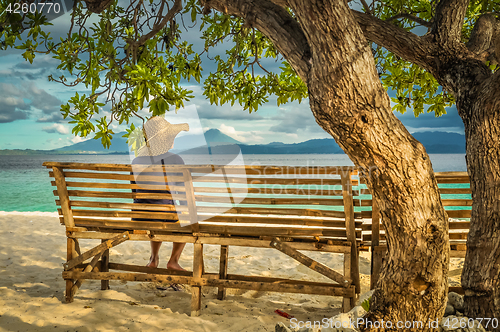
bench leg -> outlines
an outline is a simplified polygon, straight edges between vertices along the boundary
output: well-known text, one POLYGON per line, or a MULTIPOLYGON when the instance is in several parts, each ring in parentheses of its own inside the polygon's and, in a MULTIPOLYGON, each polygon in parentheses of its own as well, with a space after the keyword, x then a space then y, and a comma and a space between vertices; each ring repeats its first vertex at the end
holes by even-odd
MULTIPOLYGON (((104 252, 101 258, 101 272, 109 272, 109 249, 105 251, 104 252)), ((110 288, 109 285, 109 280, 101 280, 101 290, 107 290, 110 288)), ((101 242, 106 242, 106 240, 101 240, 101 242)))
MULTIPOLYGON (((226 245, 221 245, 220 259, 219 280, 223 280, 227 278, 228 260, 228 246, 226 245)), ((219 287, 218 290, 217 298, 220 300, 224 300, 226 295, 226 289, 222 287, 219 287)))
MULTIPOLYGON (((72 289, 74 284, 74 280, 66 280, 66 284, 65 299, 66 303, 72 303, 74 299, 74 295, 72 289)), ((67 261, 69 261, 74 258, 73 256, 76 251, 75 244, 75 240, 71 238, 67 238, 67 261)))
MULTIPOLYGON (((345 297, 343 298, 342 307, 342 312, 346 313, 347 312, 349 311, 354 307, 355 303, 355 297, 345 297)), ((351 274, 351 254, 344 253, 344 276, 350 276, 351 274)))
MULTIPOLYGON (((193 277, 194 279, 202 277, 203 269, 203 244, 199 243, 194 243, 193 271, 193 277)), ((192 286, 191 290, 192 294, 191 305, 191 316, 195 317, 200 315, 201 303, 201 286, 192 286)))
POLYGON ((380 274, 381 267, 382 263, 383 253, 382 251, 378 251, 373 247, 372 246, 371 259, 371 268, 370 285, 370 289, 374 289, 378 281, 380 274))

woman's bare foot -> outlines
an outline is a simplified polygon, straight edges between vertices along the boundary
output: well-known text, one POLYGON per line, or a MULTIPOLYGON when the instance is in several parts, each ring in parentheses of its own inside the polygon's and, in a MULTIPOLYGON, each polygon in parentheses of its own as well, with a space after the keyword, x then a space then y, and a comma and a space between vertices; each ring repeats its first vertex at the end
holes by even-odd
POLYGON ((159 263, 159 257, 155 257, 151 256, 150 259, 149 263, 145 266, 148 267, 157 268, 159 263))
POLYGON ((167 267, 167 269, 175 270, 180 271, 186 271, 185 269, 181 267, 178 263, 174 262, 168 262, 167 267))

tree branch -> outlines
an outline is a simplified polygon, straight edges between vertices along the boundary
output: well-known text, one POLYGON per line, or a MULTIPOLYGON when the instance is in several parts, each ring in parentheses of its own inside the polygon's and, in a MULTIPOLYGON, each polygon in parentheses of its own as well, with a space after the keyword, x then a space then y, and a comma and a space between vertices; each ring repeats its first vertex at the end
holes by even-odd
POLYGON ((469 50, 477 55, 482 62, 488 61, 492 64, 500 63, 500 23, 491 13, 481 15, 476 22, 471 34, 470 38, 466 45, 469 50))
POLYGON ((442 46, 446 46, 449 42, 451 45, 461 42, 461 32, 467 8, 469 4, 470 0, 441 0, 437 6, 431 33, 435 37, 435 41, 442 46))
POLYGON ((416 64, 428 70, 433 69, 433 53, 435 46, 426 38, 420 37, 414 34, 375 17, 367 14, 352 10, 352 12, 364 33, 365 37, 369 40, 387 49, 402 58, 408 61, 416 64))
POLYGON ((205 11, 212 8, 229 15, 234 15, 245 19, 248 26, 256 28, 268 38, 270 39, 278 50, 287 60, 296 71, 299 77, 307 84, 307 79, 310 68, 310 62, 311 54, 309 45, 302 29, 297 21, 282 6, 278 5, 276 0, 200 0, 200 3, 205 6, 205 11))
POLYGON ((413 21, 423 26, 430 28, 432 27, 432 23, 418 17, 414 15, 407 13, 402 13, 395 15, 385 20, 385 21, 390 23, 395 20, 401 18, 405 18, 413 21))

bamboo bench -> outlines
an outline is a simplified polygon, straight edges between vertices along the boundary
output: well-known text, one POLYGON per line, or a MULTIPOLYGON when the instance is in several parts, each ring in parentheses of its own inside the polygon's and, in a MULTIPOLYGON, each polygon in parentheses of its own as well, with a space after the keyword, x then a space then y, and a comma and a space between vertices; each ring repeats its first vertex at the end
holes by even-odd
POLYGON ((188 165, 149 166, 147 177, 142 178, 140 184, 131 184, 134 178, 132 165, 44 162, 51 177, 61 222, 66 227, 67 241, 67 258, 62 276, 66 281, 65 301, 71 302, 85 279, 101 280, 101 290, 109 289, 109 280, 167 282, 191 285, 191 315, 199 315, 201 303, 201 286, 218 287, 218 299, 225 299, 225 288, 324 295, 342 297, 342 310, 347 311, 353 306, 360 289, 358 250, 362 246, 361 214, 353 211, 360 203, 358 191, 353 189, 359 182, 354 178, 356 171, 351 167, 232 166, 188 165), (228 246, 274 248, 328 278, 331 282, 316 282, 269 277, 228 274, 228 246), (160 241, 194 243, 193 271, 175 271, 109 261, 109 250, 126 241, 160 241), (297 250, 338 253, 343 255, 343 273, 338 272, 308 257, 297 250), (203 249, 204 244, 220 245, 220 264, 218 273, 209 273, 204 270, 203 249), (184 205, 136 204, 133 198, 171 199, 188 202, 184 205), (170 184, 168 188, 173 194, 133 192, 137 188, 166 189, 158 185, 166 176, 170 184), (80 246, 80 239, 94 239, 102 242, 85 252, 80 246), (138 218, 179 220, 175 223, 133 220, 138 218))
MULTIPOLYGON (((449 221, 450 258, 465 258, 467 236, 469 231, 470 223, 472 200, 470 196, 471 191, 467 172, 439 172, 435 173, 441 195, 441 199, 449 218, 453 218, 449 221), (455 195, 460 195, 459 199, 455 195)), ((371 223, 365 222, 362 227, 363 231, 363 245, 371 247, 371 288, 374 288, 378 279, 380 273, 380 269, 387 249, 384 227, 380 222, 380 216, 376 204, 372 203, 371 198, 362 198, 362 206, 372 206, 371 211, 364 211, 362 216, 366 218, 370 214, 371 223)), ((451 277, 461 274, 461 269, 450 271, 449 276, 451 277)), ((453 287, 449 286, 450 290, 459 293, 463 293, 462 287, 453 287)))

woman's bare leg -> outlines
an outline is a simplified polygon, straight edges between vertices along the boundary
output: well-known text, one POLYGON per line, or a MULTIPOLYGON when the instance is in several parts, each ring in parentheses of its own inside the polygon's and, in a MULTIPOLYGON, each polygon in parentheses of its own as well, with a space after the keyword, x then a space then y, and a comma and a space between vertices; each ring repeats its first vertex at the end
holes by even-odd
POLYGON ((162 242, 155 242, 151 241, 151 254, 149 263, 145 266, 154 268, 158 267, 159 261, 159 252, 162 242))
POLYGON ((172 251, 170 259, 168 263, 167 264, 167 269, 186 271, 179 264, 179 260, 182 252, 185 246, 185 243, 180 243, 174 242, 172 251))

